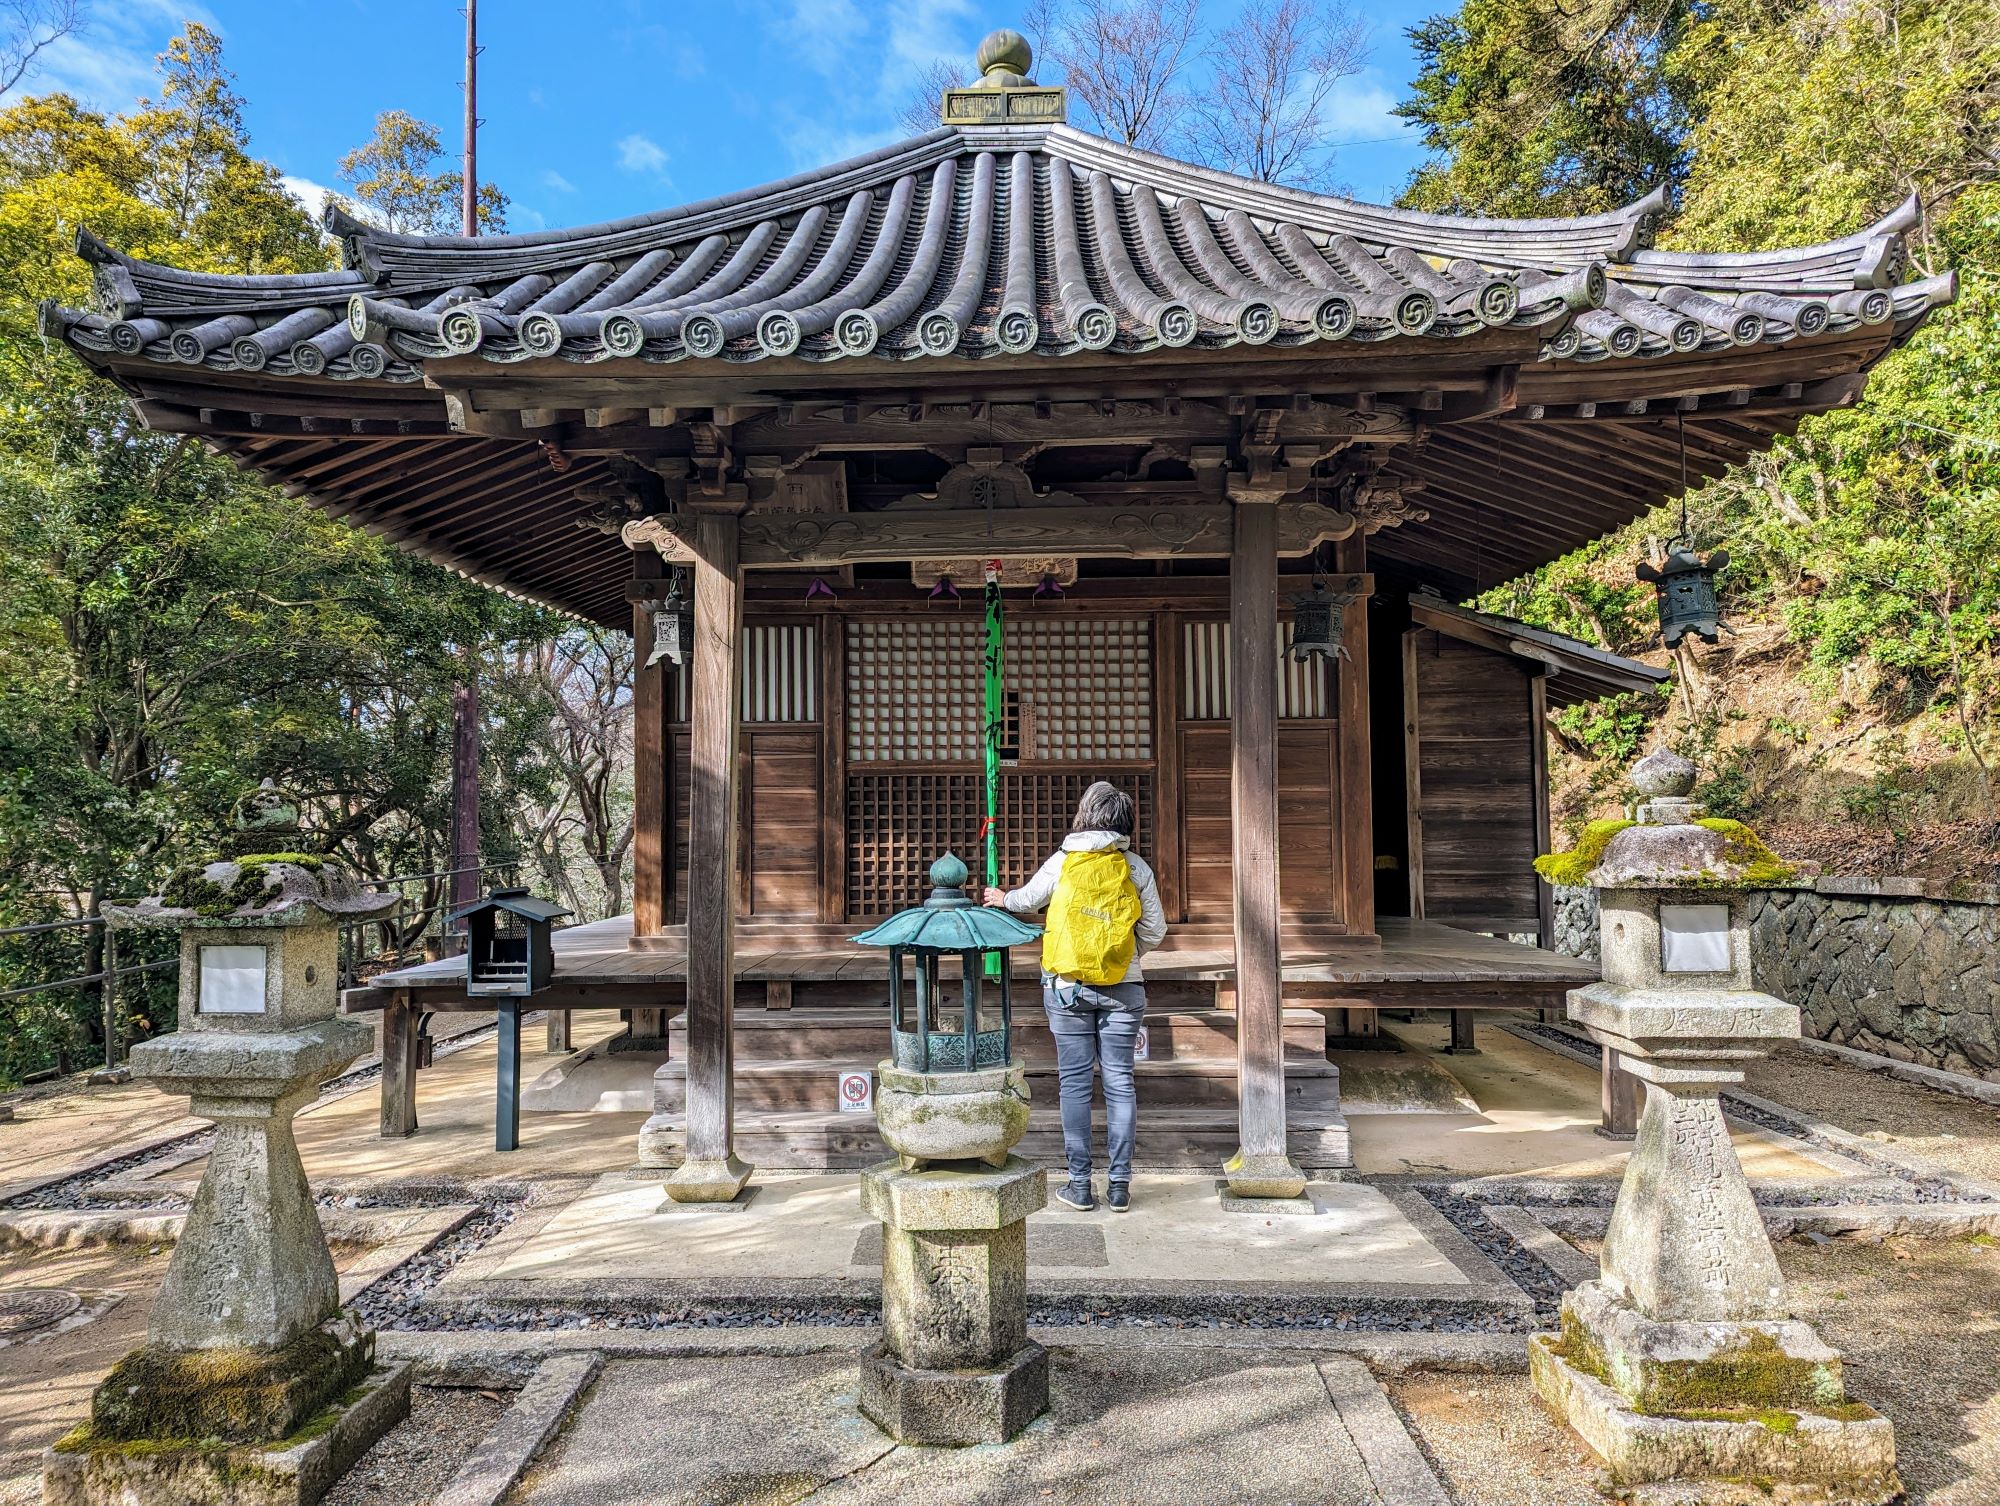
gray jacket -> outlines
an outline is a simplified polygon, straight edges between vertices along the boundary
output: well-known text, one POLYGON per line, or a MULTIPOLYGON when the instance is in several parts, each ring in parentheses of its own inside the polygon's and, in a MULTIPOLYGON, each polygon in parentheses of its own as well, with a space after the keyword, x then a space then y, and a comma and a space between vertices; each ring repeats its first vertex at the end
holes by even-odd
POLYGON ((1023 914, 1043 911, 1052 899, 1066 854, 1115 848, 1124 851, 1141 906, 1141 914, 1135 928, 1135 946, 1133 959, 1120 983, 1143 982, 1142 956, 1160 945, 1168 929, 1154 873, 1144 859, 1129 850, 1129 838, 1109 830, 1071 833, 1057 852, 1051 856, 1025 885, 1004 895, 1006 909, 1023 914))

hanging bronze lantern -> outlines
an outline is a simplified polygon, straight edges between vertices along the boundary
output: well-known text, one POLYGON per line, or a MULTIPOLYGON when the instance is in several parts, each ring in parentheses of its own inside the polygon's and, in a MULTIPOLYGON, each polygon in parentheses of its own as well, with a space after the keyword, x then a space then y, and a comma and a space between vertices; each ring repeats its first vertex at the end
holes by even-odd
POLYGON ((694 639, 694 612, 692 602, 683 593, 681 572, 676 571, 672 577, 666 600, 647 602, 652 624, 652 648, 645 667, 652 667, 664 658, 678 668, 684 668, 692 662, 694 639))
POLYGON ((1659 618, 1666 648, 1674 649, 1690 631, 1707 644, 1718 643, 1720 627, 1715 575, 1729 564, 1728 551, 1718 550, 1705 559, 1689 547, 1674 548, 1658 564, 1642 560, 1636 568, 1637 579, 1655 586, 1659 618))
POLYGON ((1330 591, 1323 576, 1316 576, 1312 591, 1291 596, 1295 611, 1292 637, 1287 655, 1296 662, 1304 663, 1313 658, 1332 659, 1350 657, 1343 641, 1345 610, 1357 597, 1354 593, 1330 591))

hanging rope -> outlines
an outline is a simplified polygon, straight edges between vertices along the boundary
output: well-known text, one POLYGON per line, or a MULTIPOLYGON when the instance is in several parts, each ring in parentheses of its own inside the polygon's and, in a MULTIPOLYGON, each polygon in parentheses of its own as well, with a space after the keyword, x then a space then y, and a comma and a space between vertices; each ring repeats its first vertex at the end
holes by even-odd
POLYGON ((1680 524, 1679 541, 1691 545, 1692 541, 1689 529, 1687 451, 1685 429, 1685 413, 1677 409, 1676 414, 1679 460, 1680 504, 1680 524))

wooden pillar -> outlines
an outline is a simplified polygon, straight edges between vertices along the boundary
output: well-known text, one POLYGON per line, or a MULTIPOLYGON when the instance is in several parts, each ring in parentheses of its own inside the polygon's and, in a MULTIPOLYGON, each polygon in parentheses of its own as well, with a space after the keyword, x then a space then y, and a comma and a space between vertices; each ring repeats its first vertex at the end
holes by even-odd
POLYGON ((1412 628, 1404 633, 1402 642, 1403 664, 1404 744, 1406 789, 1408 912, 1413 919, 1425 918, 1424 871, 1424 834, 1422 812, 1421 748, 1421 710, 1418 686, 1418 633, 1412 628))
POLYGON ((1450 1043, 1445 1054, 1477 1054, 1475 1027, 1475 1011, 1465 1008, 1450 1009, 1450 1043))
POLYGON ((735 988, 734 932, 738 833, 737 817, 743 579, 739 564, 739 519, 733 513, 707 512, 696 515, 693 525, 695 644, 690 710, 690 856, 687 895, 687 1102, 685 1162, 665 1184, 669 1197, 682 1202, 726 1202, 735 1199, 753 1170, 735 1156, 733 1145, 733 1012, 735 988))
MULTIPOLYGON (((1366 598, 1351 603, 1344 614, 1343 643, 1348 656, 1338 662, 1337 709, 1341 860, 1344 895, 1342 918, 1349 935, 1372 936, 1376 931, 1372 769, 1370 652, 1368 606, 1366 598)), ((1366 539, 1358 533, 1335 544, 1335 567, 1343 573, 1365 574, 1368 570, 1366 539)))
MULTIPOLYGON (((1545 669, 1530 680, 1530 759, 1533 790, 1534 838, 1536 852, 1543 855, 1552 851, 1552 828, 1548 757, 1547 718, 1547 673, 1545 669)), ((1554 946, 1554 898, 1552 885, 1538 874, 1536 878, 1537 908, 1537 941, 1540 948, 1552 950, 1554 946)), ((1544 1010, 1542 1018, 1548 1019, 1551 1012, 1544 1010)))
POLYGON ((1288 1154, 1282 1033, 1277 773, 1277 527, 1276 494, 1259 491, 1236 499, 1230 569, 1231 798, 1239 1108, 1239 1151, 1224 1165, 1230 1193, 1238 1197, 1297 1198, 1307 1182, 1288 1154))
POLYGON ((1607 1138, 1625 1140, 1635 1139, 1644 1093, 1641 1081, 1622 1068, 1622 1058, 1619 1052, 1604 1048, 1601 1059, 1601 1122, 1597 1132, 1607 1138))
MULTIPOLYGON (((674 853, 672 802, 668 778, 671 729, 668 722, 668 664, 645 665, 653 646, 651 617, 641 602, 633 606, 634 669, 633 692, 634 817, 633 931, 635 938, 658 936, 666 928, 667 892, 674 853)), ((648 561, 649 569, 659 566, 648 554, 635 554, 635 559, 648 561)))
POLYGON ((408 990, 401 990, 381 1014, 381 1048, 382 1062, 379 1134, 383 1139, 412 1136, 418 1128, 416 1105, 420 1011, 411 1003, 408 990))
POLYGON ((566 1053, 571 1050, 571 1011, 564 1009, 550 1009, 545 1011, 546 1039, 546 1051, 566 1053))

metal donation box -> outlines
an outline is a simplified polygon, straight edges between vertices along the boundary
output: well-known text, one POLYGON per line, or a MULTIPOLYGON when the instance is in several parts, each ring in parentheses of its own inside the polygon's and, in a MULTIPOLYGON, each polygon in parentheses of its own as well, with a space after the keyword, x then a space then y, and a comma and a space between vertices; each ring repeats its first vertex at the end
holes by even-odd
POLYGON ((454 912, 448 920, 465 922, 467 934, 467 994, 474 996, 528 996, 549 984, 553 968, 551 932, 553 920, 572 913, 558 904, 535 897, 523 888, 495 889, 487 898, 454 912))

